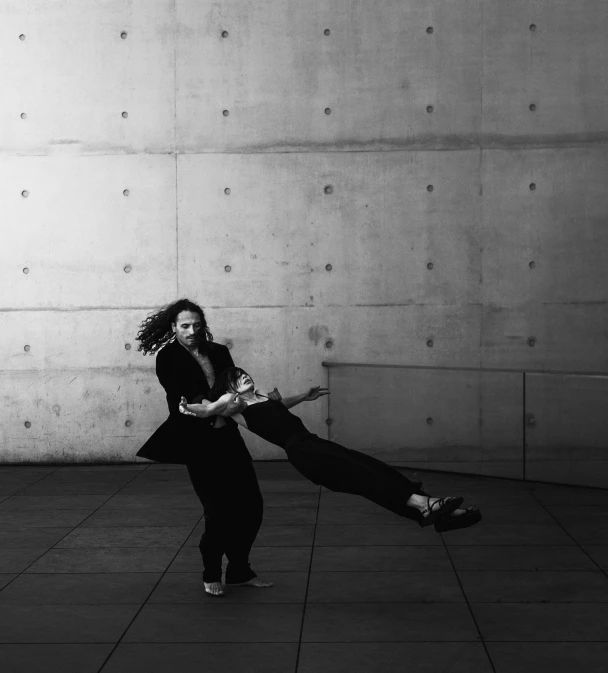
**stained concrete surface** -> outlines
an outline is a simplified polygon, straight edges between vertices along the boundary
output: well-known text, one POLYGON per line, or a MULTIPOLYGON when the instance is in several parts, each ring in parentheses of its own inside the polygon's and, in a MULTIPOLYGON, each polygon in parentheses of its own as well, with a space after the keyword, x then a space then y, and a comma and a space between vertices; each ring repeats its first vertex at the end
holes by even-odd
MULTIPOLYGON (((154 360, 136 353, 134 338, 141 320, 161 305, 188 293, 205 307, 216 341, 233 343, 233 357, 261 382, 288 392, 324 382, 323 360, 439 366, 484 366, 525 370, 606 371, 606 172, 606 3, 602 0, 450 0, 317 1, 281 0, 129 0, 4 0, 1 11, 0 197, 5 223, 0 251, 0 313, 4 338, 0 346, 0 397, 6 415, 0 429, 1 462, 131 462, 138 448, 167 415, 164 396, 153 375, 154 360)), ((508 385, 474 412, 497 422, 465 458, 497 476, 520 477, 524 470, 513 462, 511 438, 512 387, 508 385)), ((572 460, 563 461, 553 437, 541 428, 531 440, 533 477, 599 485, 594 475, 608 475, 605 460, 587 444, 571 446, 572 460)), ((536 396, 570 402, 569 431, 579 432, 587 405, 565 391, 536 396)), ((459 469, 463 459, 439 441, 432 445, 436 468, 459 469)), ((319 434, 325 431, 326 405, 303 408, 304 420, 319 434)), ((280 458, 280 454, 261 439, 247 438, 255 458, 280 458)), ((543 424, 552 422, 551 406, 535 410, 543 424)), ((38 494, 61 493, 61 485, 47 483, 38 494)), ((596 425, 584 437, 606 444, 596 425)), ((105 494, 111 485, 99 482, 94 493, 105 494)), ((453 427, 461 420, 444 404, 453 427)))
POLYGON ((608 497, 606 490, 421 471, 427 490, 436 495, 460 494, 467 504, 480 506, 485 519, 475 527, 438 535, 356 496, 333 493, 304 481, 287 462, 255 462, 265 502, 264 522, 250 558, 260 576, 276 582, 272 589, 231 588, 221 600, 204 594, 198 540, 205 524, 183 467, 162 465, 33 468, 12 466, 0 468, 2 531, 0 535, 0 655, 5 673, 120 673, 185 671, 280 673, 368 672, 481 673, 562 673, 581 665, 592 673, 604 672, 608 664, 608 642, 604 626, 608 617, 608 546, 604 537, 608 497), (83 486, 77 493, 39 492, 44 483, 83 486), (98 484, 114 485, 100 494, 98 484), (166 497, 166 510, 157 506, 166 497))

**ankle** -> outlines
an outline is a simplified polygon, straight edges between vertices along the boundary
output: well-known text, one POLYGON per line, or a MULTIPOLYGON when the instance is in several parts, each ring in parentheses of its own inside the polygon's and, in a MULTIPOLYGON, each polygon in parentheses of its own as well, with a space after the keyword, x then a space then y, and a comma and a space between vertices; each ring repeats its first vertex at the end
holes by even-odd
POLYGON ((426 504, 426 499, 422 496, 415 493, 411 495, 406 504, 409 506, 414 507, 418 509, 422 509, 426 504))

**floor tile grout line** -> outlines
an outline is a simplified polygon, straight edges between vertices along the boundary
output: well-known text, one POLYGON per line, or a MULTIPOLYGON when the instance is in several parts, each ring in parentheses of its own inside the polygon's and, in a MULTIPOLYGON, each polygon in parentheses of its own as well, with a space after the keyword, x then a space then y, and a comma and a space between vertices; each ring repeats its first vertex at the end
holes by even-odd
POLYGON ((308 598, 314 553, 316 532, 318 523, 319 509, 321 501, 321 487, 318 491, 317 510, 312 539, 310 547, 310 554, 308 572, 306 586, 302 608, 302 615, 299 634, 294 673, 297 673, 299 665, 302 642, 302 638, 306 614, 306 610, 308 598))
MULTIPOLYGON (((36 563, 46 554, 72 533, 85 521, 108 502, 116 493, 110 495, 108 499, 81 521, 57 541, 55 544, 48 548, 38 557, 34 561, 24 568, 8 583, 0 589, 0 594, 17 579, 36 563)), ((121 487, 118 492, 125 486, 133 481, 140 474, 144 472, 146 468, 144 470, 132 471, 136 473, 134 477, 121 487)), ((35 484, 49 476, 56 473, 62 467, 58 465, 57 469, 47 475, 40 480, 33 482, 31 485, 35 484)))
MULTIPOLYGON (((525 570, 504 568, 497 569, 461 569, 457 572, 474 572, 533 573, 537 575, 541 573, 562 573, 569 572, 599 574, 605 574, 603 569, 547 569, 539 570, 529 569, 525 570)), ((427 570, 423 569, 409 570, 400 568, 393 570, 317 570, 316 573, 354 574, 359 573, 382 574, 407 574, 422 573, 427 574, 452 572, 448 570, 427 570)), ((136 570, 112 571, 102 570, 104 571, 78 572, 25 572, 28 576, 35 575, 106 575, 129 574, 156 574, 165 572, 161 570, 136 570)), ((295 573, 306 573, 306 570, 283 569, 277 568, 267 569, 260 572, 295 573)), ((199 571, 189 570, 166 571, 169 575, 186 574, 195 574, 199 571)), ((115 549, 174 549, 174 547, 119 547, 115 549)), ((597 602, 595 601, 555 601, 559 602, 597 602)), ((15 573, 7 572, 1 574, 10 575, 15 573)), ((436 603, 445 601, 432 601, 436 603)), ((91 548, 95 549, 105 549, 103 548, 91 548)))
MULTIPOLYGON (((296 640, 266 641, 254 641, 250 640, 242 641, 231 640, 199 641, 167 641, 163 640, 147 641, 134 641, 127 642, 128 645, 147 645, 158 644, 179 646, 184 645, 242 645, 265 644, 271 645, 278 644, 296 644, 296 640)), ((421 640, 384 640, 344 641, 338 640, 304 641, 304 645, 321 645, 344 644, 348 645, 359 644, 425 644, 464 643, 479 644, 479 640, 460 639, 456 640, 421 640)), ((55 645, 114 645, 113 641, 28 641, 0 643, 4 646, 55 645)), ((535 644, 541 643, 556 645, 562 643, 585 644, 594 643, 605 644, 607 640, 505 640, 487 639, 487 643, 514 644, 526 643, 535 644)))
MULTIPOLYGON (((145 471, 143 469, 136 474, 132 480, 128 482, 120 489, 115 493, 111 494, 109 498, 93 512, 91 512, 91 515, 100 508, 104 506, 112 498, 116 495, 118 495, 122 489, 122 488, 126 488, 129 484, 141 474, 145 471)), ((514 546, 525 546, 523 547, 533 546, 535 547, 540 545, 506 545, 456 545, 454 546, 467 547, 475 546, 478 547, 484 547, 488 546, 499 547, 503 547, 508 548, 514 546)), ((541 545, 543 546, 556 547, 567 548, 571 548, 577 546, 583 550, 580 545, 573 536, 569 534, 567 530, 566 531, 571 539, 573 539, 574 543, 573 545, 541 545)), ((560 604, 558 605, 567 604, 597 604, 596 602, 582 601, 569 601, 567 602, 556 602, 550 604, 560 604)), ((312 558, 315 546, 314 541, 314 535, 313 537, 313 548, 311 552, 311 559, 309 565, 308 582, 306 591, 306 595, 308 595, 308 591, 310 580, 312 562, 312 558)), ((465 594, 465 599, 469 605, 474 604, 472 605, 479 603, 483 605, 496 604, 496 602, 493 603, 479 602, 474 601, 470 603, 465 594)), ((535 601, 529 601, 525 602, 509 602, 509 604, 529 604, 531 603, 536 604, 540 603, 538 601, 534 602, 535 601)), ((163 603, 149 603, 149 599, 154 590, 154 588, 148 597, 145 602, 150 605, 163 605, 163 603)), ((302 643, 302 635, 303 629, 301 629, 298 649, 299 654, 302 643)), ((317 526, 322 524, 318 524, 319 508, 317 508, 317 521, 315 522, 315 526, 314 530, 316 535, 317 526)), ((385 545, 383 546, 398 547, 410 547, 414 545, 385 545)), ((446 601, 442 602, 434 601, 433 602, 441 603, 456 604, 461 604, 461 602, 450 602, 446 601)), ((553 643, 556 641, 539 641, 533 640, 535 641, 516 641, 519 642, 546 642, 553 643)), ((567 641, 570 642, 581 642, 585 643, 592 642, 605 642, 603 641, 588 641, 567 641)), ((449 549, 444 539, 443 544, 448 552, 449 556, 449 549)), ((487 642, 506 642, 501 640, 493 641, 495 640, 488 640, 487 642)), ((186 547, 185 541, 178 551, 178 554, 181 549, 186 547)), ((422 546, 433 547, 431 548, 438 547, 438 545, 423 545, 422 546)), ((538 498, 536 498, 537 502, 547 510, 546 506, 538 501, 538 498)), ((349 546, 356 547, 361 545, 339 545, 344 547, 349 546)), ((598 566, 599 572, 603 572, 605 575, 605 571, 602 568, 598 566)), ((445 642, 467 642, 463 640, 457 641, 442 641, 445 642)), ((452 566, 458 577, 458 570, 457 572, 453 563, 452 566)), ((285 546, 280 546, 288 548, 294 545, 283 545, 285 546)), ((562 528, 564 528, 561 523, 557 521, 558 525, 562 528)), ((549 512, 550 516, 555 520, 555 516, 549 512)), ((589 570, 585 572, 597 572, 597 570, 589 570)), ((314 605, 322 605, 325 603, 314 603, 314 605)), ((333 548, 337 545, 330 545, 329 548, 333 548)), ((447 572, 445 571, 428 571, 431 572, 447 572)), ((380 546, 378 545, 362 545, 364 546, 380 546)), ((45 478, 50 475, 46 475, 41 479, 45 479, 45 478)), ((78 528, 82 522, 74 528, 78 528)), ((95 527, 102 529, 107 527, 95 527)), ((591 559, 595 565, 597 565, 593 559, 591 559)), ((547 570, 547 572, 553 572, 553 570, 547 570)), ((306 605, 307 598, 306 597, 304 605, 306 605)), ((413 603, 409 601, 405 603, 407 604, 413 603)), ((167 569, 163 575, 163 576, 168 572, 167 569)), ((272 547, 278 547, 278 545, 273 545, 272 547)), ((129 527, 122 527, 128 530, 129 527)), ((195 524, 194 529, 199 524, 195 524)), ((353 572, 362 572, 360 571, 350 571, 353 572)), ((441 642, 439 641, 429 641, 432 642, 441 642)), ((382 601, 382 603, 387 603, 386 601, 382 601)), ((422 642, 420 641, 411 641, 414 642, 422 642)), ((482 642, 486 642, 482 638, 482 642)), ((394 572, 392 571, 384 571, 387 572, 394 572)), ((139 603, 134 603, 135 606, 139 603)), ((288 603, 280 603, 283 604, 290 604, 288 603)), ((476 641, 471 642, 478 642, 478 640, 474 640, 476 641)), ((228 642, 226 641, 218 641, 221 642, 228 642)), ((81 573, 84 574, 90 574, 88 573, 81 573)), ((326 641, 319 641, 322 642, 328 642, 326 641)), ((403 642, 401 641, 394 641, 397 642, 403 642)), ((354 525, 360 525, 359 523, 354 525)), ((170 528, 173 526, 167 526, 170 528)), ((65 535, 62 539, 65 539, 65 535)), ((421 545, 415 545, 420 547, 421 545)), ((297 570, 292 572, 298 572, 297 570)), ((526 572, 525 570, 520 572, 526 572)), ((381 642, 387 642, 386 640, 381 642)), ((243 641, 246 642, 251 642, 249 641, 243 641)), ((333 642, 338 642, 336 641, 330 641, 333 642)), ((321 572, 326 572, 325 570, 321 572)), ((411 572, 416 572, 415 570, 411 572)), ((346 604, 351 604, 350 602, 346 604)), ((393 601, 389 603, 394 603, 393 601)), ((295 603, 299 605, 300 603, 295 603)), ((181 603, 177 605, 182 605, 181 603)), ((302 625, 304 623, 302 620, 302 625)), ((198 640, 194 642, 199 642, 198 640)), ((65 534, 69 535, 70 533, 65 534)), ((156 587, 159 584, 157 583, 156 587)), ((188 538, 187 536, 186 542, 188 538)), ((587 556, 586 552, 584 552, 587 556)), ((23 573, 19 573, 19 575, 21 574, 23 573)), ((461 586, 462 589, 462 583, 461 586)), ((36 483, 38 482, 33 482, 36 483)), ((286 571, 289 572, 291 571, 286 571)), ((459 571, 462 572, 464 571, 459 571)), ((48 573, 51 574, 53 573, 48 573)), ((345 641, 348 642, 350 641, 345 641)), ((105 662, 104 665, 105 667, 105 662)))
POLYGON ((97 673, 101 673, 103 669, 111 658, 113 654, 121 643, 126 634, 140 614, 154 592, 167 573, 169 568, 175 560, 181 551, 186 545, 186 543, 196 528, 204 517, 204 512, 203 512, 196 523, 192 527, 190 533, 186 536, 184 540, 170 562, 167 564, 165 569, 156 583, 152 588, 132 619, 126 627, 120 637, 116 642, 108 655, 102 664, 97 673))
MULTIPOLYGON (((380 605, 402 606, 419 605, 463 605, 468 601, 464 599, 457 601, 438 600, 434 601, 425 600, 409 601, 378 600, 370 601, 311 601, 309 605, 321 606, 380 605)), ((116 606, 120 607, 129 606, 143 606, 142 602, 126 602, 98 603, 100 602, 88 603, 84 602, 70 603, 0 602, 0 606, 19 605, 34 607, 79 607, 86 606, 93 607, 116 606)), ((496 600, 494 601, 471 601, 470 605, 540 605, 544 606, 563 605, 606 605, 608 601, 510 601, 496 600)), ((299 600, 265 601, 253 601, 231 600, 213 603, 221 609, 227 608, 232 605, 240 605, 259 606, 306 605, 309 601, 299 600)), ((209 605, 209 601, 205 599, 197 601, 166 601, 148 602, 148 597, 145 604, 152 606, 173 606, 177 607, 184 606, 209 605)), ((141 573, 145 574, 160 574, 158 573, 141 573)))
POLYGON ((11 494, 7 497, 13 497, 11 496, 17 495, 23 490, 38 483, 39 482, 44 480, 49 476, 56 473, 58 471, 60 469, 59 465, 56 469, 49 472, 43 476, 25 486, 14 493, 11 494))
POLYGON ((472 608, 468 597, 465 592, 464 587, 452 558, 447 544, 443 535, 440 534, 444 547, 461 590, 472 619, 476 628, 481 642, 493 672, 496 673, 496 668, 493 661, 486 643, 481 632, 479 625, 472 608))
POLYGON ((572 539, 574 543, 580 550, 604 575, 608 580, 608 569, 601 568, 601 566, 584 548, 559 520, 547 509, 546 505, 542 503, 536 498, 535 498, 543 508, 553 519, 562 530, 572 539))

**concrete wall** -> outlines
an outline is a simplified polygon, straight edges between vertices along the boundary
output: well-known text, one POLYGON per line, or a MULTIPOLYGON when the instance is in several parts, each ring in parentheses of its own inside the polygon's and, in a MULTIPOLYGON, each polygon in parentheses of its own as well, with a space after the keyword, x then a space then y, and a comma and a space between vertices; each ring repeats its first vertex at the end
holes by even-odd
MULTIPOLYGON (((136 352, 135 332, 148 312, 182 295, 208 306, 209 321, 218 342, 232 342, 235 360, 249 368, 260 383, 276 384, 286 393, 327 379, 321 361, 598 372, 608 370, 606 341, 608 172, 608 72, 605 67, 608 5, 601 0, 570 3, 563 0, 408 0, 309 2, 286 0, 210 2, 202 0, 5 0, 0 6, 0 201, 2 205, 0 263, 1 461, 127 461, 167 414, 151 360, 136 352)), ((496 446, 496 431, 483 440, 484 472, 521 477, 521 423, 512 427, 513 392, 500 375, 484 379, 488 396, 471 407, 474 419, 486 408, 508 430, 496 446)), ((541 377, 533 383, 539 430, 557 399, 567 400, 576 426, 582 408, 575 388, 541 377)), ((415 442, 413 430, 406 446, 424 448, 430 461, 454 469, 472 469, 447 450, 448 439, 415 442)), ((534 477, 565 480, 550 469, 561 442, 548 432, 538 433, 539 461, 534 477)), ((355 378, 332 397, 332 416, 347 419, 355 378)), ((605 474, 606 427, 593 421, 596 469, 605 474)), ((302 416, 318 433, 325 433, 326 405, 302 407, 302 416)), ((280 451, 249 437, 255 457, 281 457, 280 451)), ((416 382, 428 397, 439 383, 430 373, 416 382)), ((455 427, 455 411, 446 397, 443 428, 455 427)), ((591 400, 606 395, 605 379, 595 379, 591 400)), ((390 436, 378 440, 396 461, 390 436)))

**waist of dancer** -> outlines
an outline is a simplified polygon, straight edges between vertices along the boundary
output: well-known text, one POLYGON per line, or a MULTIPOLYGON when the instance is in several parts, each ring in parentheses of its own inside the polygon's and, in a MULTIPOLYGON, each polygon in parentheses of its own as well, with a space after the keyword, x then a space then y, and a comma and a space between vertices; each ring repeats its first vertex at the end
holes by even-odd
POLYGON ((296 449, 300 447, 304 448, 307 443, 322 440, 319 436, 308 431, 300 431, 302 432, 297 432, 290 436, 285 442, 283 448, 287 453, 291 450, 296 449))

